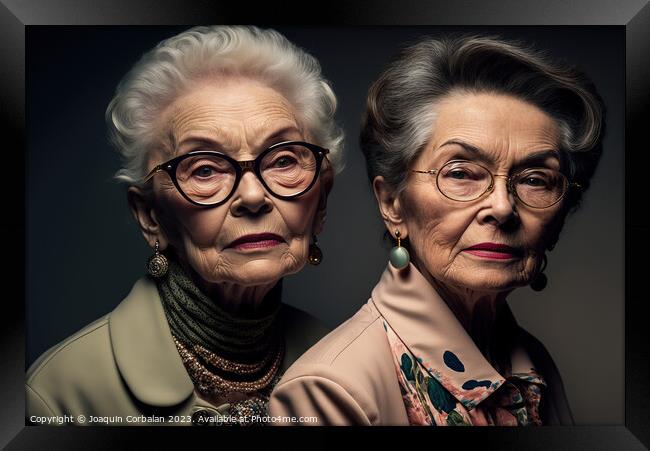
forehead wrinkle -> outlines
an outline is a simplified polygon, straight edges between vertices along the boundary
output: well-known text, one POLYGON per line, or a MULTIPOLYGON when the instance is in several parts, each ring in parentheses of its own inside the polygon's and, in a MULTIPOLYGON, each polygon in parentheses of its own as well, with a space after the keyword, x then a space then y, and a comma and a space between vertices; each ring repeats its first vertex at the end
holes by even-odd
POLYGON ((248 136, 251 140, 250 144, 255 147, 260 145, 265 141, 269 134, 274 132, 283 128, 295 127, 299 131, 301 130, 293 112, 284 105, 273 102, 268 102, 268 104, 250 117, 250 120, 245 122, 244 126, 248 136))
POLYGON ((194 108, 179 109, 178 114, 174 115, 170 121, 170 129, 178 143, 192 133, 196 133, 201 134, 201 132, 213 137, 218 141, 227 140, 229 133, 223 127, 215 114, 215 108, 210 105, 201 105, 194 108))
POLYGON ((558 148, 559 142, 559 130, 557 122, 546 113, 534 105, 514 97, 488 93, 480 94, 460 94, 450 98, 440 104, 434 131, 433 150, 437 150, 443 142, 455 139, 466 142, 495 156, 500 159, 513 152, 518 153, 522 151, 529 153, 558 148))
POLYGON ((183 131, 179 131, 177 139, 180 146, 189 142, 199 143, 210 146, 213 141, 218 150, 227 150, 239 148, 239 133, 232 133, 232 127, 222 127, 216 124, 200 124, 196 126, 183 131))
POLYGON ((280 141, 287 140, 284 138, 276 137, 275 142, 267 142, 272 137, 279 134, 281 132, 285 135, 292 135, 299 134, 298 138, 303 139, 303 135, 302 130, 295 120, 287 118, 268 118, 258 123, 259 126, 254 128, 250 127, 250 135, 253 141, 253 147, 258 148, 266 145, 270 145, 280 141))
MULTIPOLYGON (((464 147, 459 143, 464 143, 479 150, 482 159, 495 161, 507 159, 511 156, 517 161, 523 160, 539 153, 552 150, 557 152, 558 146, 557 126, 552 131, 546 127, 533 129, 529 132, 523 130, 512 132, 508 131, 486 132, 483 126, 463 123, 442 134, 441 139, 437 140, 431 150, 433 158, 448 147, 455 146, 464 147)), ((473 154, 470 148, 468 153, 473 154)))
POLYGON ((168 147, 167 152, 169 155, 174 156, 180 152, 180 147, 185 139, 192 138, 208 138, 208 140, 221 142, 222 140, 227 139, 227 135, 221 130, 219 126, 212 121, 210 116, 207 112, 206 108, 183 108, 183 106, 175 106, 173 110, 163 115, 161 122, 163 123, 161 133, 164 138, 164 143, 168 147), (198 111, 198 122, 195 114, 198 111))
POLYGON ((169 112, 165 115, 167 120, 164 128, 170 147, 178 152, 183 140, 189 138, 202 138, 216 142, 223 151, 240 151, 246 146, 252 151, 262 145, 272 134, 282 129, 294 127, 300 132, 301 130, 290 103, 279 93, 269 95, 244 97, 241 101, 230 101, 228 96, 215 99, 211 99, 209 91, 206 98, 195 93, 170 106, 169 112))

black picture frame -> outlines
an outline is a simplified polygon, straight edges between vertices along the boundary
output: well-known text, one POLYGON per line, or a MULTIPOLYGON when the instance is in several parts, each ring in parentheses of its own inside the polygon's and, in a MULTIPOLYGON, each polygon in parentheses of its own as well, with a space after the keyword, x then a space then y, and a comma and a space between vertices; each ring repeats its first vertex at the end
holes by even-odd
MULTIPOLYGON (((320 15, 309 15, 314 24, 549 25, 612 25, 624 27, 626 36, 626 138, 625 253, 626 257, 625 296, 625 423, 618 426, 592 426, 532 429, 472 429, 462 435, 448 430, 435 438, 481 444, 506 449, 644 449, 650 445, 649 407, 650 351, 646 318, 650 317, 650 309, 643 295, 642 278, 645 274, 644 258, 650 249, 650 218, 644 206, 647 202, 642 186, 648 155, 643 134, 649 114, 650 98, 650 7, 645 0, 617 4, 584 0, 569 2, 536 2, 519 0, 498 3, 473 1, 456 4, 449 2, 408 2, 364 1, 321 7, 320 15)), ((285 23, 306 23, 304 6, 285 4, 286 13, 281 16, 276 4, 251 10, 250 6, 200 1, 109 1, 79 2, 71 0, 29 1, 3 0, 0 4, 0 52, 5 70, 0 72, 0 111, 5 157, 13 167, 24 167, 25 131, 25 27, 32 25, 132 24, 145 25, 216 23, 267 23, 275 20, 285 23)), ((19 170, 5 180, 5 186, 17 187, 5 199, 5 220, 2 225, 5 239, 5 261, 10 263, 2 274, 3 286, 18 288, 5 291, 0 340, 3 356, 0 374, 0 392, 4 401, 0 410, 0 445, 9 449, 76 448, 119 449, 144 438, 153 446, 155 442, 171 444, 170 439, 191 440, 204 437, 207 432, 174 431, 179 428, 120 428, 117 434, 115 428, 39 428, 24 426, 24 282, 25 260, 24 252, 25 222, 24 198, 19 189, 24 184, 19 170)), ((380 427, 371 436, 379 439, 395 432, 380 427)), ((252 436, 236 430, 235 435, 244 442, 252 436)), ((312 432, 322 438, 330 432, 312 432)))

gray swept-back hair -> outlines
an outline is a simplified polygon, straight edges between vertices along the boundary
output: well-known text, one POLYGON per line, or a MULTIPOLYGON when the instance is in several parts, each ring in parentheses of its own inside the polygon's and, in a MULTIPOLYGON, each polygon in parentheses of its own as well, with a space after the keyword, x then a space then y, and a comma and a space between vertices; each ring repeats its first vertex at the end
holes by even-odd
POLYGON ((343 132, 334 119, 337 101, 328 81, 323 78, 320 66, 316 59, 290 42, 283 36, 274 30, 240 26, 198 26, 163 41, 141 58, 120 82, 106 112, 109 138, 121 154, 123 166, 115 175, 116 180, 137 186, 145 175, 149 147, 157 131, 154 125, 161 112, 179 96, 191 88, 193 83, 206 78, 225 76, 245 76, 262 82, 283 94, 292 105, 301 124, 313 137, 317 144, 330 149, 328 157, 335 172, 340 172, 343 166, 342 152, 343 132))
POLYGON ((512 95, 536 106, 554 118, 559 127, 561 137, 560 150, 565 171, 569 179, 582 185, 582 190, 570 190, 566 205, 568 209, 578 207, 582 192, 588 187, 601 154, 605 112, 604 105, 593 84, 582 72, 562 62, 552 61, 546 54, 517 42, 508 41, 495 37, 453 35, 440 39, 426 38, 400 51, 370 88, 360 136, 360 145, 366 159, 367 171, 371 182, 377 176, 382 176, 398 195, 406 186, 407 172, 411 164, 419 155, 432 135, 437 103, 447 96, 457 92, 492 92, 512 95))

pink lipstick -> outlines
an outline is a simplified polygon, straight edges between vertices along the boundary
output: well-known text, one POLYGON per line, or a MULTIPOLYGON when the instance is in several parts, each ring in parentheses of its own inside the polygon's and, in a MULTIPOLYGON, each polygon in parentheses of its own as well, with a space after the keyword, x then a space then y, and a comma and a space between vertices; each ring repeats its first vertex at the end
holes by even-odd
POLYGON ((259 234, 251 234, 240 237, 229 244, 226 248, 233 248, 238 250, 259 249, 274 247, 284 242, 284 240, 278 235, 270 233, 261 233, 259 234))
POLYGON ((517 258, 521 256, 523 252, 520 248, 514 248, 503 244, 486 242, 484 243, 480 243, 463 250, 463 251, 482 258, 491 259, 497 259, 501 260, 517 258))

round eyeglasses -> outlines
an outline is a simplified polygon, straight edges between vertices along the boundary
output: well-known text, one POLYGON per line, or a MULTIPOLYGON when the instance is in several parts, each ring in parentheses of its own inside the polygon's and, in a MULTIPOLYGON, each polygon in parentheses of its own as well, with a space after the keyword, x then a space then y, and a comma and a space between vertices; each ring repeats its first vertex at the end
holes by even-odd
POLYGON ((451 160, 441 168, 424 171, 418 169, 411 172, 436 175, 436 185, 441 193, 449 199, 461 202, 473 201, 492 191, 495 185, 494 177, 502 177, 506 179, 508 191, 523 204, 532 208, 541 209, 553 206, 563 198, 570 187, 580 188, 579 184, 569 182, 565 175, 558 171, 547 168, 529 168, 510 176, 491 173, 488 169, 476 163, 462 160, 451 160))
POLYGON ((236 190, 244 172, 248 170, 253 171, 267 191, 272 195, 281 199, 289 199, 297 197, 309 191, 315 183, 319 175, 322 162, 329 150, 310 143, 298 141, 287 141, 272 145, 261 153, 254 160, 238 161, 220 152, 214 151, 193 151, 174 158, 153 168, 143 181, 147 182, 157 173, 166 172, 182 196, 193 204, 201 206, 217 206, 227 201, 236 190))

